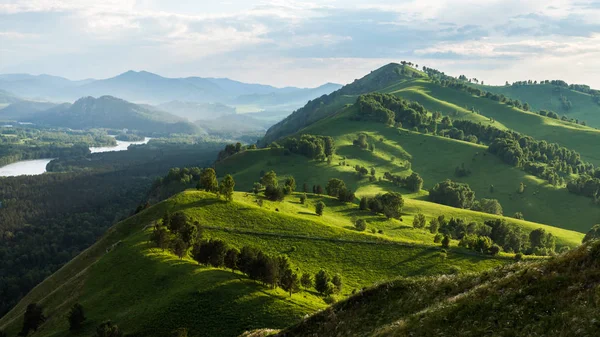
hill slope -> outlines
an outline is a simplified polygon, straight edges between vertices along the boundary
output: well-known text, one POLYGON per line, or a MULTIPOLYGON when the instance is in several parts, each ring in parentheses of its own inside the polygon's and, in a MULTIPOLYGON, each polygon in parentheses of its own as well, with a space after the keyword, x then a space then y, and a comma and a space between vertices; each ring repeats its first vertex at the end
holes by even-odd
POLYGON ((58 105, 54 103, 44 102, 36 102, 23 100, 11 104, 0 110, 0 118, 6 120, 23 120, 32 116, 39 112, 48 110, 58 105))
POLYGON ((110 96, 103 96, 98 98, 89 97, 81 98, 71 105, 62 105, 32 115, 25 120, 41 124, 78 129, 101 128, 126 129, 135 130, 148 134, 195 133, 199 130, 190 123, 182 121, 180 118, 158 110, 138 105, 110 96))
POLYGON ((548 84, 527 84, 525 85, 493 86, 476 86, 484 90, 499 94, 528 103, 534 111, 544 110, 549 111, 553 111, 566 116, 580 121, 584 121, 589 125, 597 128, 600 127, 600 105, 592 95, 570 89, 567 87, 548 84))
POLYGON ((493 257, 477 254, 452 245, 446 258, 440 258, 439 249, 430 243, 432 233, 400 226, 397 221, 358 212, 357 207, 326 197, 309 196, 309 205, 321 200, 327 203, 328 215, 323 219, 316 217, 309 206, 301 205, 293 198, 280 203, 264 202, 262 208, 256 205, 254 196, 236 193, 234 202, 226 203, 205 192, 188 191, 172 197, 115 226, 99 241, 38 286, 0 321, 0 326, 13 336, 21 326, 23 310, 31 302, 41 303, 49 319, 35 335, 40 336, 61 336, 68 330, 66 315, 72 303, 79 302, 84 306, 88 320, 80 336, 91 336, 100 322, 110 318, 131 336, 163 336, 179 326, 188 328, 191 336, 237 336, 245 330, 267 327, 281 328, 299 321, 302 316, 324 307, 324 302, 309 289, 290 296, 279 290, 266 288, 238 273, 200 266, 188 258, 181 259, 155 248, 148 241, 152 225, 168 210, 172 212, 183 211, 194 221, 204 224, 204 237, 219 238, 238 248, 247 245, 255 246, 271 254, 286 254, 299 272, 315 273, 322 268, 342 276, 344 285, 340 298, 375 282, 398 276, 435 275, 456 270, 479 271, 512 262, 512 257, 493 257), (397 227, 395 235, 362 233, 348 228, 355 216, 366 216, 374 226, 397 227))
POLYGON ((473 336, 489 335, 502 336, 590 336, 597 334, 598 296, 600 241, 549 261, 513 265, 482 274, 453 277, 415 279, 401 279, 385 283, 346 300, 281 332, 278 336, 473 336))

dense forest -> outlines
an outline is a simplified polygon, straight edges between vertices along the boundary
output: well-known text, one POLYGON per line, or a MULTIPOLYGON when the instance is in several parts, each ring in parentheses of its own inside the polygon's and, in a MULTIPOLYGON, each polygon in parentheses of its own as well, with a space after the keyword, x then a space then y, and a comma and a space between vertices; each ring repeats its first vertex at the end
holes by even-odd
POLYGON ((35 159, 81 156, 88 155, 90 146, 112 146, 116 145, 115 139, 109 136, 105 131, 95 130, 86 131, 56 130, 27 126, 23 127, 4 127, 0 128, 0 167, 18 161, 35 159))
POLYGON ((70 173, 50 173, 34 176, 0 178, 0 316, 6 312, 32 288, 90 245, 114 223, 132 214, 140 204, 146 203, 150 189, 157 178, 165 174, 172 166, 207 166, 211 164, 223 143, 176 144, 162 144, 133 147, 129 151, 101 153, 79 158, 65 158, 54 161, 49 165, 50 170, 69 169, 70 173))

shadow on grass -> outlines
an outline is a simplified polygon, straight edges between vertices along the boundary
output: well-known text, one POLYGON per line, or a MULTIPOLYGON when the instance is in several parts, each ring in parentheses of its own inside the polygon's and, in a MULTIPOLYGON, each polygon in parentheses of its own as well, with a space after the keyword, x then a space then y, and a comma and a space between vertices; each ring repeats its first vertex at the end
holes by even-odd
POLYGON ((307 212, 298 212, 298 214, 308 215, 317 216, 319 216, 315 213, 307 212))

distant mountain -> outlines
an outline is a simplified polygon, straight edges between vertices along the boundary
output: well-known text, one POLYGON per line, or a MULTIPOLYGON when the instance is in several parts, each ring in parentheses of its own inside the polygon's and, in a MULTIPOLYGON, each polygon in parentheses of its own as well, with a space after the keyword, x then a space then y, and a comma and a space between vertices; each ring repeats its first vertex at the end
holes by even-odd
POLYGON ((274 123, 272 122, 257 119, 245 114, 234 114, 217 117, 219 118, 209 120, 199 120, 195 123, 210 133, 220 133, 243 134, 252 133, 254 132, 264 134, 268 127, 274 123))
POLYGON ((14 103, 20 101, 20 99, 13 94, 9 92, 2 90, 0 90, 0 105, 5 105, 14 103))
POLYGON ((219 103, 200 103, 192 102, 173 101, 155 106, 159 109, 189 120, 191 121, 204 120, 210 120, 218 118, 222 116, 234 114, 236 113, 236 109, 232 107, 219 103))
POLYGON ((181 133, 192 134, 200 132, 198 127, 178 117, 156 109, 134 104, 112 96, 103 96, 99 98, 89 97, 81 98, 74 103, 60 105, 45 111, 39 112, 31 116, 27 120, 38 124, 77 129, 104 128, 135 130, 150 135, 181 133))
POLYGON ((245 104, 274 104, 289 103, 288 100, 293 100, 297 104, 298 99, 303 105, 307 100, 315 98, 329 90, 335 90, 335 85, 328 84, 317 88, 297 88, 293 87, 279 88, 267 85, 245 83, 224 78, 206 78, 198 77, 176 78, 169 78, 145 71, 129 71, 108 79, 73 81, 60 77, 47 75, 11 74, 0 75, 0 90, 6 90, 19 96, 38 100, 61 101, 73 101, 80 97, 90 96, 97 97, 108 95, 119 97, 137 103, 159 104, 172 101, 180 101, 202 103, 213 103, 234 104, 240 96, 249 96, 239 100, 245 104), (272 97, 262 97, 265 95, 272 95, 272 97))
POLYGON ((332 83, 328 83, 313 89, 300 89, 288 90, 285 92, 273 92, 265 94, 252 94, 240 96, 235 99, 233 103, 241 105, 250 104, 266 106, 291 105, 297 104, 296 108, 301 106, 310 100, 329 94, 341 88, 341 85, 332 83))
POLYGON ((15 120, 20 121, 31 117, 39 112, 48 110, 58 105, 55 103, 45 102, 23 101, 17 101, 0 110, 0 119, 5 120, 15 120))

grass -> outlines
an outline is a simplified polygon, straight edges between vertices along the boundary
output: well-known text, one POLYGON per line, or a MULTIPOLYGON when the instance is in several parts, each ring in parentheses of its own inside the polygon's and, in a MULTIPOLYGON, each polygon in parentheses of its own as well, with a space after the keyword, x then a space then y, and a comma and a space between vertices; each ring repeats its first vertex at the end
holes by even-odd
POLYGON ((240 190, 251 190, 253 182, 260 180, 261 172, 275 170, 280 176, 293 175, 300 190, 305 182, 311 192, 313 184, 325 186, 329 178, 341 178, 359 195, 371 195, 388 190, 398 190, 408 199, 427 200, 427 191, 415 195, 405 190, 398 189, 387 182, 371 182, 366 178, 359 178, 354 169, 355 164, 376 169, 376 177, 381 178, 385 172, 408 176, 414 170, 424 178, 424 188, 428 189, 447 178, 469 184, 476 193, 476 197, 496 199, 502 204, 505 215, 511 216, 517 212, 522 212, 527 220, 570 230, 585 232, 600 220, 600 209, 592 204, 590 199, 569 193, 565 188, 558 188, 517 168, 507 165, 494 155, 488 153, 485 146, 388 127, 378 123, 350 121, 349 116, 355 108, 351 107, 344 111, 319 121, 299 132, 332 136, 336 142, 337 153, 331 165, 321 162, 309 161, 304 157, 296 155, 283 155, 283 151, 266 149, 242 152, 217 164, 217 172, 221 175, 232 173, 240 190), (359 133, 366 133, 375 148, 374 153, 351 145, 359 133), (454 169, 463 164, 473 172, 470 176, 459 178, 454 176, 454 169), (521 181, 527 186, 523 195, 516 192, 521 181), (344 161, 348 166, 339 166, 344 161))
POLYGON ((533 110, 537 111, 541 110, 554 111, 562 115, 582 121, 586 121, 587 124, 594 127, 600 127, 600 105, 596 103, 591 95, 571 90, 567 88, 560 88, 557 92, 552 84, 535 84, 537 85, 515 86, 479 86, 481 89, 492 92, 504 95, 530 104, 533 110), (568 111, 564 108, 560 100, 561 95, 565 96, 573 105, 568 111))
POLYGON ((451 277, 431 277, 393 280, 364 291, 281 331, 277 336, 297 337, 302 336, 471 336, 493 335, 498 336, 594 336, 597 330, 599 265, 597 257, 600 250, 600 243, 596 242, 551 260, 514 264, 489 272, 451 277))
MULTIPOLYGON (((447 104, 438 104, 436 108, 444 114, 450 114, 457 110, 463 114, 473 108, 482 117, 495 119, 494 127, 505 127, 540 140, 545 140, 552 143, 557 143, 563 146, 577 151, 581 154, 583 159, 596 165, 600 165, 600 155, 597 150, 596 144, 600 141, 600 131, 592 128, 541 116, 533 112, 526 112, 486 98, 476 97, 464 92, 450 88, 442 87, 423 79, 411 85, 390 92, 417 101, 423 105, 431 107, 437 100, 447 104)), ((481 119, 478 117, 472 116, 465 119, 481 119)))
POLYGON ((456 241, 445 258, 440 256, 439 249, 430 242, 431 234, 403 226, 399 221, 383 219, 368 213, 357 212, 355 205, 343 204, 332 198, 309 196, 308 205, 298 204, 298 193, 279 203, 265 201, 262 207, 257 206, 255 195, 238 192, 231 203, 216 199, 214 195, 196 191, 186 191, 158 204, 114 226, 104 237, 30 292, 13 310, 0 320, 0 326, 13 336, 20 328, 25 307, 32 302, 38 302, 44 307, 48 320, 35 336, 69 336, 66 316, 69 308, 76 302, 83 304, 88 320, 80 336, 91 336, 100 322, 110 318, 130 336, 163 336, 180 327, 188 327, 191 336, 236 336, 247 330, 269 327, 279 329, 297 322, 304 316, 326 307, 324 301, 311 290, 305 290, 290 297, 281 290, 272 290, 230 271, 199 266, 189 258, 181 259, 155 248, 147 241, 151 230, 149 226, 167 211, 182 211, 205 227, 205 237, 220 238, 239 248, 245 245, 258 247, 272 254, 288 254, 293 265, 301 272, 315 273, 322 268, 342 275, 344 287, 338 298, 345 298, 353 291, 398 276, 435 275, 457 271, 468 272, 481 271, 512 262, 511 256, 488 257, 456 247, 456 241), (384 229, 384 234, 359 233, 351 227, 353 217, 366 217, 371 225, 384 229), (311 205, 322 199, 327 205, 324 217, 315 216, 311 205))

